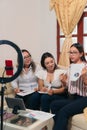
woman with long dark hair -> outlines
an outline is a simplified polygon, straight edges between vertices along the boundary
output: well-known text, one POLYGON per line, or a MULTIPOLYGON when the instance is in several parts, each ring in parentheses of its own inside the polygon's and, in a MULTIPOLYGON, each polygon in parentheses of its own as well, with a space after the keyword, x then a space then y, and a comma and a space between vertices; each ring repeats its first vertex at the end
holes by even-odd
POLYGON ((41 65, 43 69, 43 70, 37 72, 36 75, 38 79, 38 90, 40 91, 41 95, 40 103, 41 105, 41 110, 46 112, 50 112, 50 105, 53 100, 60 99, 64 99, 66 96, 66 89, 62 84, 59 78, 59 75, 64 72, 66 72, 66 70, 63 70, 59 69, 52 54, 48 52, 46 52, 42 54, 41 59, 41 65))
POLYGON ((69 56, 71 63, 68 70, 67 74, 62 74, 60 77, 61 82, 67 85, 68 87, 68 98, 66 99, 53 101, 51 105, 51 112, 55 114, 54 121, 54 125, 53 130, 68 130, 68 121, 70 117, 76 114, 83 113, 83 110, 86 106, 87 108, 87 64, 84 56, 84 52, 83 47, 82 45, 78 43, 75 43, 71 45, 69 53, 69 56))

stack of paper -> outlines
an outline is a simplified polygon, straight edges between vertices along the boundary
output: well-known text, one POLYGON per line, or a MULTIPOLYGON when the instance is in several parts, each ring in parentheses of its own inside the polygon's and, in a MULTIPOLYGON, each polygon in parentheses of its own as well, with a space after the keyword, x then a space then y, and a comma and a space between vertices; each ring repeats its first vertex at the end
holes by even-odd
POLYGON ((37 119, 42 120, 44 121, 49 119, 53 117, 55 115, 53 114, 41 111, 39 111, 31 110, 30 112, 25 115, 30 117, 31 116, 37 119))

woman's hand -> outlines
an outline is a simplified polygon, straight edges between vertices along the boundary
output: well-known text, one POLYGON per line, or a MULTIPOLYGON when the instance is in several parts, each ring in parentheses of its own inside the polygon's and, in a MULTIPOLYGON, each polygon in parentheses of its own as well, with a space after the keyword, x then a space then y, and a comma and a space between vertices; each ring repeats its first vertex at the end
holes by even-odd
POLYGON ((50 95, 53 95, 54 93, 53 89, 51 87, 48 91, 49 96, 50 95))
POLYGON ((19 93, 20 91, 20 89, 19 88, 15 88, 14 90, 15 94, 19 93))
POLYGON ((59 78, 63 85, 65 86, 66 84, 67 79, 67 75, 63 73, 63 74, 60 75, 59 78))
POLYGON ((87 85, 87 67, 84 67, 82 70, 81 74, 82 78, 84 84, 87 85))
POLYGON ((46 87, 42 87, 40 90, 40 91, 45 92, 49 91, 48 90, 48 88, 46 87))
POLYGON ((33 89, 35 90, 33 91, 39 91, 39 88, 37 87, 33 89))
POLYGON ((81 74, 82 75, 86 74, 87 72, 87 66, 83 68, 81 74))

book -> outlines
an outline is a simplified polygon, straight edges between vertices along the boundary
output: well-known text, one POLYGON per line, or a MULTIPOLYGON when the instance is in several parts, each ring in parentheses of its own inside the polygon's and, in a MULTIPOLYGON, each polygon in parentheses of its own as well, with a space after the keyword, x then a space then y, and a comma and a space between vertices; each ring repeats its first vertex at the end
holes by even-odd
POLYGON ((86 67, 83 65, 85 64, 71 64, 70 77, 70 81, 77 81, 81 75, 82 68, 86 67))
POLYGON ((31 116, 17 115, 17 116, 9 120, 9 124, 10 123, 20 126, 26 127, 33 124, 33 123, 37 121, 37 119, 31 116))
POLYGON ((25 96, 31 94, 35 92, 34 90, 23 90, 20 92, 16 94, 20 96, 25 96))
POLYGON ((34 90, 37 86, 37 83, 30 83, 28 89, 27 87, 25 91, 25 89, 20 91, 20 92, 16 94, 20 96, 25 96, 33 93, 36 91, 34 90))

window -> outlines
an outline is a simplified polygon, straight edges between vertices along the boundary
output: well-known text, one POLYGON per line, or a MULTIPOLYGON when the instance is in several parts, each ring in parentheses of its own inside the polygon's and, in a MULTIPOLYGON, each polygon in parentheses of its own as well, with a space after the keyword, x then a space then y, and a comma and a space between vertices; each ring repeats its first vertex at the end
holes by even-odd
MULTIPOLYGON (((84 12, 79 22, 75 28, 72 34, 72 37, 73 43, 78 42, 84 45, 85 50, 84 48, 84 50, 87 54, 87 8, 85 8, 84 12)), ((62 47, 65 37, 59 26, 58 21, 57 24, 57 62, 59 60, 59 56, 61 52, 62 47)))

